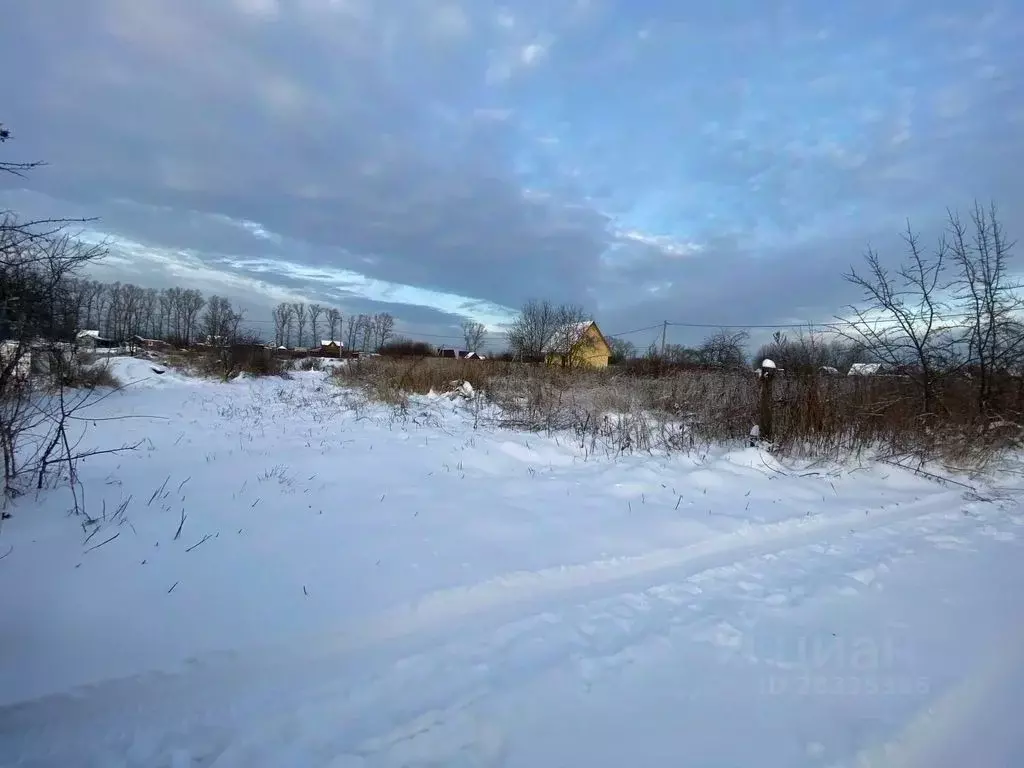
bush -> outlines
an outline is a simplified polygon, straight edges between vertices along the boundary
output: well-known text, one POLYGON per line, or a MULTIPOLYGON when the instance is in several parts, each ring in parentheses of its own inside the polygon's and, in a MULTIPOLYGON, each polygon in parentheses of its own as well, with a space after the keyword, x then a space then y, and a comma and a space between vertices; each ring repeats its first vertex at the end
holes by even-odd
POLYGON ((74 367, 64 378, 64 385, 73 388, 85 389, 108 388, 116 388, 122 386, 122 382, 110 371, 109 367, 103 364, 96 364, 92 365, 82 365, 74 367))
POLYGON ((253 376, 280 376, 284 371, 284 362, 264 346, 256 344, 239 344, 225 347, 196 347, 179 350, 161 357, 166 364, 192 374, 202 376, 211 376, 227 380, 243 373, 253 376))

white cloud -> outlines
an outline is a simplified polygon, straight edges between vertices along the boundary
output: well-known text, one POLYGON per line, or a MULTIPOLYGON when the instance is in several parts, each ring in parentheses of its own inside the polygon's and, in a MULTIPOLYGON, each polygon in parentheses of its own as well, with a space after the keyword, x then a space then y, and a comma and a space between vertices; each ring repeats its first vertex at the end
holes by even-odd
POLYGON ((529 66, 534 64, 540 60, 546 53, 546 48, 539 43, 533 43, 526 46, 521 49, 520 58, 523 64, 529 66))
POLYGON ((697 243, 680 241, 669 236, 649 234, 636 230, 618 230, 615 234, 620 241, 637 243, 655 249, 667 258, 681 258, 695 255, 703 251, 703 246, 697 243))
MULTIPOLYGON (((283 301, 307 301, 328 299, 343 307, 346 301, 357 300, 407 305, 470 318, 492 329, 503 327, 515 316, 515 310, 490 302, 448 292, 376 279, 352 270, 328 266, 317 267, 282 259, 206 253, 201 254, 191 249, 175 249, 152 246, 131 239, 94 230, 88 230, 82 235, 85 242, 107 244, 111 254, 92 269, 94 273, 107 275, 112 279, 125 280, 127 271, 159 278, 161 283, 197 286, 208 292, 219 293, 268 304, 283 301), (282 287, 282 280, 303 285, 303 289, 282 287)), ((225 217, 218 217, 250 232, 255 237, 280 241, 278 236, 249 221, 236 222, 225 217)))

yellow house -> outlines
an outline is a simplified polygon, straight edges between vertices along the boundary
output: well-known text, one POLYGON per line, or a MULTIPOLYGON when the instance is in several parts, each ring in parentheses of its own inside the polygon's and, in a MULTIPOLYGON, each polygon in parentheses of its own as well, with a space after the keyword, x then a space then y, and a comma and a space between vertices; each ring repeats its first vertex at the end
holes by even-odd
POLYGON ((585 367, 596 368, 608 367, 611 354, 611 347, 594 321, 585 321, 564 326, 556 330, 544 348, 546 362, 550 365, 560 365, 567 368, 585 367))

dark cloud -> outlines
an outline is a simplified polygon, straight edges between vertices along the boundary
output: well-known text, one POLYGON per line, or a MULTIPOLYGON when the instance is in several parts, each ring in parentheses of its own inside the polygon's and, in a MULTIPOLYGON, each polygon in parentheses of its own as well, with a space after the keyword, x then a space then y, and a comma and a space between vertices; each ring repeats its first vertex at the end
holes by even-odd
POLYGON ((802 0, 780 14, 750 0, 688 11, 675 4, 568 3, 381 0, 42 0, 6 8, 0 37, 1 117, 17 134, 2 152, 50 161, 27 181, 0 179, 0 205, 32 213, 100 216, 95 229, 114 237, 119 266, 155 283, 189 277, 265 308, 283 297, 302 296, 350 307, 387 306, 412 329, 451 332, 460 314, 497 315, 535 295, 586 304, 614 331, 669 319, 754 323, 827 318, 853 298, 839 275, 870 241, 893 239, 907 215, 930 234, 946 207, 996 197, 1012 230, 1024 212, 1018 168, 1024 159, 1024 67, 1018 43, 1024 14, 1010 6, 968 8, 922 1, 838 8, 802 0))

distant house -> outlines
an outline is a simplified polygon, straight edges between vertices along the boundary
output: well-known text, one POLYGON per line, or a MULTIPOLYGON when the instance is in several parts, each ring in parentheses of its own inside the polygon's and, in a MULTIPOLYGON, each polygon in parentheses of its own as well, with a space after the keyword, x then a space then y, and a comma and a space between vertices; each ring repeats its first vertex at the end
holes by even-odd
POLYGON ((148 338, 137 335, 132 337, 131 341, 134 346, 147 350, 154 351, 168 351, 173 349, 173 345, 165 340, 148 338))
POLYGON ((344 343, 338 340, 326 339, 328 340, 320 340, 320 355, 326 357, 340 357, 341 353, 344 348, 344 343))
POLYGON ((437 348, 437 356, 444 358, 479 360, 485 359, 484 356, 476 352, 469 351, 453 348, 442 348, 437 348))
POLYGON ((79 348, 88 351, 94 350, 100 348, 108 349, 117 347, 118 343, 114 340, 105 338, 101 336, 99 330, 80 330, 76 335, 76 343, 79 348))
POLYGON ((871 376, 876 375, 880 372, 882 367, 880 363, 853 363, 849 369, 848 376, 871 376))
POLYGON ((595 321, 585 321, 564 326, 556 330, 543 349, 546 362, 550 365, 560 365, 564 367, 578 367, 603 368, 608 366, 611 355, 611 348, 595 321))

